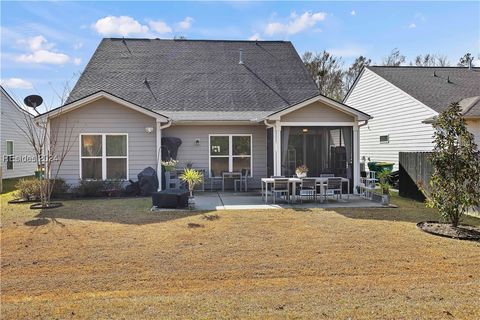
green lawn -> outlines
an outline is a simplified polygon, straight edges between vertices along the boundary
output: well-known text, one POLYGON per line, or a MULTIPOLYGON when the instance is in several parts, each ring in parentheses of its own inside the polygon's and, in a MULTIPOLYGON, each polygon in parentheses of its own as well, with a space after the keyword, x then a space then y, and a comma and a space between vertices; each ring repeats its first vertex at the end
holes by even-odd
MULTIPOLYGON (((474 319, 480 317, 478 294, 480 290, 480 243, 455 240, 432 236, 418 230, 414 224, 419 221, 437 219, 436 212, 419 203, 393 196, 397 209, 267 210, 201 212, 150 212, 150 200, 146 198, 66 201, 64 207, 45 211, 30 210, 27 205, 8 205, 11 194, 1 196, 2 319, 55 319, 126 318, 130 319, 187 318, 216 319, 222 318, 397 319, 474 319)), ((480 219, 468 217, 466 223, 480 225, 480 219)))

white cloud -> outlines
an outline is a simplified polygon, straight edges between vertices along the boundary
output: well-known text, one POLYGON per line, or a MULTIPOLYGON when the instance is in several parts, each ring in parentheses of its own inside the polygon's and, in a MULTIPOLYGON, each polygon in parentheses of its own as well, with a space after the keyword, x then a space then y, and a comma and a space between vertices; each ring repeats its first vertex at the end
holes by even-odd
POLYGON ((165 34, 170 33, 172 32, 172 28, 166 23, 160 20, 156 20, 158 21, 149 21, 149 26, 155 31, 160 34, 165 34))
POLYGON ((64 64, 70 61, 69 56, 65 54, 41 49, 30 54, 22 54, 15 59, 19 62, 28 63, 35 63, 58 64, 64 64))
POLYGON ((17 43, 26 46, 26 50, 30 52, 15 57, 15 61, 23 63, 32 63, 59 64, 64 64, 71 61, 70 57, 63 53, 54 50, 55 45, 51 43, 42 35, 39 35, 34 37, 25 39, 21 39, 17 40, 17 43))
POLYGON ((98 20, 93 24, 92 23, 92 28, 98 33, 103 36, 110 36, 114 35, 123 36, 140 35, 148 33, 149 29, 148 26, 140 24, 139 22, 131 17, 127 16, 107 16, 98 20))
POLYGON ((30 89, 33 87, 31 83, 30 82, 23 79, 17 78, 11 78, 7 79, 2 79, 1 82, 2 86, 10 88, 23 89, 30 89))
POLYGON ((76 66, 77 65, 81 64, 81 60, 82 62, 81 58, 74 58, 73 62, 76 66))
POLYGON ((186 17, 185 19, 181 21, 176 24, 176 29, 179 30, 188 30, 191 26, 194 20, 192 17, 186 17))
POLYGON ((349 13, 353 16, 357 15, 356 14, 356 11, 354 10, 353 10, 349 13))
POLYGON ((416 28, 416 24, 415 23, 411 23, 408 27, 410 29, 412 29, 416 28))
POLYGON ((257 40, 261 40, 261 37, 259 33, 255 33, 249 37, 248 40, 253 41, 257 40))
POLYGON ((319 22, 325 20, 327 14, 323 12, 319 12, 313 13, 308 11, 299 16, 294 12, 292 12, 286 23, 276 22, 272 22, 268 23, 265 29, 264 33, 270 36, 277 34, 284 34, 289 35, 298 33, 307 29, 315 26, 319 22))

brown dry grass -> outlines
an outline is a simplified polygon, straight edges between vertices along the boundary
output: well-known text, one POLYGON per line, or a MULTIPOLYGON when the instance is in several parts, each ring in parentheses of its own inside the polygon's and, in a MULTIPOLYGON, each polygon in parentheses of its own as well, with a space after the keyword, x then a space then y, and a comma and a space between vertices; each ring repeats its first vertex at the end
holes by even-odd
MULTIPOLYGON (((480 266, 480 244, 436 237, 416 230, 415 222, 437 218, 433 212, 416 203, 395 197, 400 209, 289 210, 237 211, 216 212, 218 219, 206 219, 199 213, 150 213, 148 199, 65 201, 65 207, 41 213, 27 209, 27 205, 6 205, 7 196, 2 196, 1 257, 2 319, 152 318, 306 318, 319 319, 344 318, 412 319, 445 318, 470 319, 479 318, 480 266), (189 228, 188 223, 201 224, 200 228, 189 228)), ((479 225, 480 219, 469 218, 466 222, 479 225)))

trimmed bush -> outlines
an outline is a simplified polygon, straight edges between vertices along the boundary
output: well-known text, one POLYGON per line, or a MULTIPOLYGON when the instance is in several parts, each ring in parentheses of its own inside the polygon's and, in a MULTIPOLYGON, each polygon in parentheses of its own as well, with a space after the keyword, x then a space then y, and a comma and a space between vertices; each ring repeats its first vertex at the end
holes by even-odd
POLYGON ((104 181, 98 180, 80 180, 79 185, 75 189, 75 193, 80 197, 100 197, 108 195, 114 195, 112 194, 118 195, 122 192, 123 188, 123 181, 113 180, 104 181), (119 192, 107 192, 112 190, 115 190, 119 192))
MULTIPOLYGON (((15 194, 16 197, 29 200, 40 200, 41 190, 42 184, 47 182, 46 180, 32 179, 20 179, 18 183, 14 187, 18 190, 15 194)), ((56 198, 64 196, 69 191, 70 187, 63 179, 55 179, 51 195, 52 198, 56 198)))

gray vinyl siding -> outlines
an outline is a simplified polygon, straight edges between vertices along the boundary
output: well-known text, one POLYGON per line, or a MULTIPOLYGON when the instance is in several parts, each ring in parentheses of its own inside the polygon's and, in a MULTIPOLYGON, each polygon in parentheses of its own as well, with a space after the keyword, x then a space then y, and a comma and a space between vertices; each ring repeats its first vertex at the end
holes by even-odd
POLYGON ((260 179, 267 176, 267 156, 266 127, 262 125, 225 125, 221 126, 215 125, 174 125, 162 131, 162 136, 167 137, 176 137, 181 139, 182 143, 178 151, 177 159, 179 160, 179 167, 184 167, 189 161, 193 163, 193 167, 205 169, 208 174, 209 162, 209 134, 252 134, 252 150, 253 156, 252 163, 252 168, 253 178, 249 179, 249 187, 254 188, 260 188, 260 179), (195 145, 195 139, 200 139, 200 145, 195 145))
POLYGON ((352 122, 355 120, 354 117, 336 109, 326 105, 320 102, 314 102, 314 103, 294 111, 281 117, 281 122, 352 122))
POLYGON ((13 170, 7 170, 4 160, 4 155, 6 155, 6 141, 10 140, 14 142, 14 155, 23 159, 27 156, 32 159, 35 159, 35 153, 26 136, 18 126, 25 127, 26 122, 31 122, 31 117, 25 113, 7 97, 2 88, 1 91, 1 102, 0 106, 1 114, 1 127, 0 131, 1 149, 1 166, 3 180, 4 179, 14 178, 33 175, 37 167, 36 162, 24 161, 14 162, 13 166, 13 170))
POLYGON ((345 102, 348 105, 372 116, 367 125, 360 128, 360 158, 369 158, 373 161, 386 161, 395 163, 395 170, 398 170, 398 153, 412 151, 430 151, 433 147, 432 138, 434 131, 431 125, 422 123, 422 121, 438 114, 438 113, 421 103, 376 74, 365 68, 363 73, 350 93, 345 102), (381 144, 378 138, 382 135, 389 135, 390 140, 389 144, 381 144))
POLYGON ((58 128, 59 140, 59 146, 57 150, 61 150, 62 146, 63 138, 70 136, 70 130, 72 130, 73 145, 71 149, 60 168, 59 172, 59 176, 65 179, 68 183, 73 185, 77 184, 80 178, 80 158, 79 135, 82 133, 124 133, 128 134, 128 153, 129 157, 128 162, 129 167, 128 178, 133 180, 137 180, 137 174, 145 168, 150 166, 156 169, 156 135, 155 133, 156 123, 155 119, 106 99, 102 98, 87 105, 64 114, 52 120, 52 132, 56 132, 54 128, 58 128), (145 133, 145 127, 151 127, 155 130, 151 133, 145 133))

